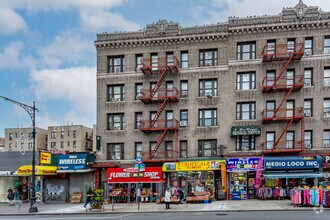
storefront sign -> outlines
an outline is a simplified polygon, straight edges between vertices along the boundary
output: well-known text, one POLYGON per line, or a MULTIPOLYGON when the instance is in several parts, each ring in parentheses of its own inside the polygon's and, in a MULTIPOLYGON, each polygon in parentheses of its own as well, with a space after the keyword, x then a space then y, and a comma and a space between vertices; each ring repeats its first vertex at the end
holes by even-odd
POLYGON ((40 164, 51 164, 51 153, 47 152, 41 152, 40 155, 40 164))
POLYGON ((259 125, 255 125, 257 126, 233 126, 231 129, 231 136, 246 135, 260 135, 261 133, 261 126, 259 125))
POLYGON ((221 169, 221 163, 225 163, 225 160, 206 160, 204 161, 186 161, 173 163, 169 162, 168 163, 164 163, 162 168, 163 172, 174 172, 193 171, 202 171, 213 170, 217 170, 221 169))
POLYGON ((229 158, 226 160, 227 170, 229 172, 248 171, 256 171, 258 165, 259 159, 258 157, 256 158, 229 158))
POLYGON ((58 171, 59 173, 72 172, 86 172, 91 171, 91 164, 87 165, 87 154, 65 154, 59 156, 58 167, 58 171))
POLYGON ((326 163, 330 163, 330 156, 325 156, 325 161, 326 163))
MULTIPOLYGON (((137 183, 138 181, 138 174, 136 173, 129 172, 125 172, 125 168, 108 168, 108 183, 137 183)), ((146 167, 144 171, 140 173, 140 182, 148 183, 157 182, 162 182, 166 180, 163 177, 162 168, 160 167, 146 167)))
MULTIPOLYGON (((57 171, 56 173, 57 167, 55 166, 35 166, 35 175, 57 175, 57 171)), ((18 168, 17 172, 19 176, 31 176, 32 174, 32 165, 25 165, 18 168)))
POLYGON ((276 157, 269 157, 265 159, 265 168, 268 169, 318 169, 321 167, 322 161, 320 157, 314 158, 316 157, 280 157, 274 158, 276 157))
POLYGON ((16 175, 17 177, 17 174, 18 176, 17 171, 0 171, 0 176, 15 176, 16 175))

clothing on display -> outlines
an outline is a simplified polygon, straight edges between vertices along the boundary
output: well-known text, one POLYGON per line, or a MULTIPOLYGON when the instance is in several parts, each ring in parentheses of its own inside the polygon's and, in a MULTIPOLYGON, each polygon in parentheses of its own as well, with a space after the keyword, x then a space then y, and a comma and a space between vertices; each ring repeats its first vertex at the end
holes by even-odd
POLYGON ((327 197, 329 191, 325 189, 307 189, 305 188, 301 189, 297 188, 293 188, 290 192, 291 201, 292 205, 311 206, 318 206, 322 205, 327 207, 328 203, 324 198, 327 197))
POLYGON ((281 199, 285 198, 288 194, 286 189, 279 187, 274 188, 270 187, 262 187, 257 190, 256 195, 258 199, 281 199))

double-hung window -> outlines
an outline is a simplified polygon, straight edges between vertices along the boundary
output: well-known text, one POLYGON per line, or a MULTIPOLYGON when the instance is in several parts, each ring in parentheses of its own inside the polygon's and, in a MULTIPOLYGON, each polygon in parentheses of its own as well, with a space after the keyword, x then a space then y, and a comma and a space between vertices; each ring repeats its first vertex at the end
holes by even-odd
POLYGON ((236 137, 236 149, 237 151, 254 150, 255 148, 255 136, 253 135, 240 135, 236 137))
POLYGON ((125 90, 125 86, 123 85, 109 85, 108 88, 108 101, 112 102, 115 101, 124 101, 125 90))
POLYGON ((241 103, 237 103, 236 108, 236 120, 247 120, 256 119, 256 115, 255 102, 243 102, 241 103))
POLYGON ((199 55, 199 65, 200 67, 211 66, 216 66, 218 63, 218 53, 217 49, 210 49, 206 50, 200 50, 199 55))
POLYGON ((135 129, 140 129, 142 127, 142 123, 143 113, 141 112, 135 112, 135 129))
POLYGON ((188 110, 180 110, 180 127, 187 127, 188 125, 188 110))
POLYGON ((135 86, 135 99, 138 100, 143 96, 143 90, 142 92, 143 84, 141 83, 136 83, 135 86))
POLYGON ((213 126, 217 126, 217 109, 200 109, 199 112, 199 119, 198 126, 203 127, 213 126))
POLYGON ((112 57, 108 57, 108 72, 111 73, 115 73, 124 72, 125 66, 125 57, 123 56, 110 56, 112 57))
POLYGON ((117 143, 113 144, 108 144, 107 147, 107 160, 120 160, 124 159, 124 144, 122 143, 117 143))
POLYGON ((330 54, 330 36, 325 36, 324 41, 324 54, 330 54))
POLYGON ((142 63, 143 55, 141 54, 136 54, 135 57, 135 69, 136 71, 140 71, 141 66, 142 68, 142 63))
POLYGON ((243 72, 241 73, 237 73, 236 82, 236 89, 239 90, 247 90, 256 89, 256 76, 255 72, 243 72))
POLYGON ((188 51, 181 51, 181 68, 188 68, 189 66, 189 56, 188 51))
POLYGON ((306 39, 305 37, 305 41, 304 48, 305 50, 304 53, 307 57, 308 56, 313 54, 313 37, 307 37, 306 39))
POLYGON ((311 68, 306 68, 304 71, 304 86, 312 86, 313 84, 313 69, 311 68))
POLYGON ((108 130, 124 130, 125 126, 125 118, 124 113, 111 113, 113 114, 108 114, 108 130))
POLYGON ((188 142, 185 140, 181 140, 180 143, 180 158, 184 158, 188 156, 187 152, 188 148, 187 150, 188 142))
POLYGON ((186 80, 184 80, 180 82, 180 97, 184 98, 189 96, 188 89, 188 81, 186 80))
POLYGON ((198 157, 213 157, 217 156, 217 140, 199 140, 198 143, 198 157))
POLYGON ((166 141, 165 144, 165 158, 172 158, 173 156, 173 141, 166 141))
POLYGON ((330 117, 330 100, 329 98, 325 98, 324 100, 323 107, 324 117, 330 117))
POLYGON ((304 148, 308 149, 313 148, 313 134, 312 130, 305 130, 304 135, 304 148))
POLYGON ((330 86, 330 68, 329 67, 325 67, 327 68, 324 68, 324 86, 330 86))
POLYGON ((304 116, 307 117, 311 117, 313 116, 312 112, 313 114, 313 100, 311 99, 305 99, 304 102, 304 116))
POLYGON ((254 41, 252 42, 241 42, 237 43, 237 60, 245 60, 256 59, 256 42, 254 41))
POLYGON ((323 135, 323 147, 326 148, 330 148, 330 130, 324 130, 323 135))
POLYGON ((142 146, 142 142, 136 142, 135 145, 135 159, 137 156, 141 156, 142 158, 142 148, 143 150, 142 146))
POLYGON ((218 94, 218 83, 217 79, 201 79, 199 82, 199 96, 217 96, 218 94))

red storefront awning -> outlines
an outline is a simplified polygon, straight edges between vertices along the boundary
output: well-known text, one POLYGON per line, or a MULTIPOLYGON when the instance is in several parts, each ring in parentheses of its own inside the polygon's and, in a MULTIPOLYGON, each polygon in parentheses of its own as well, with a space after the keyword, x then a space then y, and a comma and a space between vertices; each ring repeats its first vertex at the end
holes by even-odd
MULTIPOLYGON (((129 172, 135 169, 119 168, 108 168, 108 176, 107 174, 108 179, 108 183, 137 183, 138 181, 138 173, 136 172, 129 172)), ((155 183, 164 182, 165 180, 163 177, 162 167, 146 167, 144 171, 140 172, 140 182, 143 183, 155 183)))

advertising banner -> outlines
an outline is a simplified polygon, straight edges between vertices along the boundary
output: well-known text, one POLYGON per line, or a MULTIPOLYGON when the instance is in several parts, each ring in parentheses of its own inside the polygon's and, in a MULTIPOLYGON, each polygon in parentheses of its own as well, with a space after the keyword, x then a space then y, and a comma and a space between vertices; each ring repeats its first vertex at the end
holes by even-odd
MULTIPOLYGON (((108 179, 108 183, 137 183, 138 181, 138 173, 136 172, 132 172, 133 169, 128 168, 108 168, 108 176, 107 174, 108 179)), ((160 167, 146 167, 144 171, 140 173, 140 182, 143 183, 151 183, 164 182, 165 180, 163 177, 162 168, 160 167)))
POLYGON ((260 157, 259 160, 257 167, 255 182, 254 186, 256 190, 257 189, 260 188, 262 174, 263 164, 263 157, 260 157))
POLYGON ((194 171, 202 171, 213 170, 217 170, 221 169, 221 165, 222 163, 225 164, 225 160, 206 160, 204 161, 190 161, 174 162, 170 162, 164 163, 162 168, 163 172, 175 172, 194 171))
POLYGON ((47 152, 40 152, 40 164, 51 164, 51 153, 47 152))
POLYGON ((91 166, 87 166, 87 154, 63 154, 59 156, 58 167, 58 171, 59 173, 72 172, 79 172, 87 171, 85 170, 91 171, 91 166))
MULTIPOLYGON (((57 167, 55 166, 40 166, 36 165, 35 168, 35 175, 57 175, 57 167)), ((31 176, 32 174, 32 165, 26 165, 19 167, 17 171, 19 177, 20 176, 31 176)))
POLYGON ((227 171, 230 172, 249 171, 256 171, 258 166, 259 161, 259 157, 255 157, 257 158, 227 158, 226 163, 227 167, 227 171))

